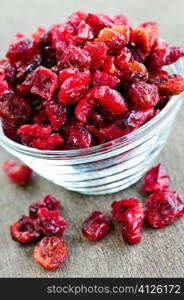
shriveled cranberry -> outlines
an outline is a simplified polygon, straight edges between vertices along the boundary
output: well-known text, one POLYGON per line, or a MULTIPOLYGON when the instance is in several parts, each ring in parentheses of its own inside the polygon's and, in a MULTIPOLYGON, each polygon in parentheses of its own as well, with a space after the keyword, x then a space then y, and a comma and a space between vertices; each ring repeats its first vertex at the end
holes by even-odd
POLYGON ((40 235, 36 230, 35 227, 35 220, 31 219, 30 217, 24 216, 21 218, 16 222, 10 225, 10 232, 13 240, 20 243, 24 244, 29 243, 37 239, 40 235))
POLYGON ((65 125, 67 120, 67 108, 64 104, 60 103, 58 99, 56 98, 51 99, 53 100, 48 101, 45 103, 46 111, 48 117, 52 126, 55 128, 59 128, 65 125))
POLYGON ((184 56, 184 47, 173 47, 168 44, 168 43, 163 41, 163 42, 156 43, 158 44, 152 49, 150 56, 149 56, 147 61, 148 65, 151 70, 156 70, 161 68, 162 66, 171 64, 173 63, 181 57, 184 56))
POLYGON ((131 82, 140 81, 147 81, 148 77, 148 72, 145 66, 142 64, 136 61, 134 61, 134 62, 126 64, 123 69, 122 76, 122 80, 124 80, 131 83, 131 82))
POLYGON ((87 123, 89 114, 91 110, 95 107, 96 103, 94 95, 95 89, 94 87, 93 89, 91 89, 86 93, 84 97, 79 100, 75 108, 75 115, 78 120, 83 123, 87 123))
POLYGON ((141 24, 136 28, 134 30, 132 36, 132 42, 135 43, 136 46, 142 49, 145 53, 149 53, 151 50, 156 44, 159 36, 158 25, 157 23, 153 22, 147 22, 142 24, 141 24))
POLYGON ((167 188, 168 188, 170 182, 170 178, 168 173, 166 169, 163 164, 158 164, 158 165, 150 169, 146 174, 143 181, 143 190, 147 192, 154 192, 158 191, 159 192, 164 190, 167 188))
POLYGON ((88 51, 84 49, 77 47, 73 46, 69 46, 65 51, 62 56, 60 62, 60 63, 63 68, 67 68, 73 66, 74 68, 78 68, 81 71, 83 71, 90 68, 91 62, 91 58, 88 51))
POLYGON ((111 88, 115 88, 120 81, 116 76, 113 76, 104 72, 102 72, 98 70, 97 70, 93 73, 92 78, 92 85, 95 86, 101 86, 106 85, 110 87, 111 88))
POLYGON ((79 100, 84 94, 87 90, 89 86, 90 80, 90 73, 89 71, 85 71, 80 73, 74 77, 74 76, 65 80, 63 84, 61 86, 60 91, 58 95, 59 101, 64 104, 72 104, 79 100))
POLYGON ((145 111, 146 110, 140 110, 132 109, 124 113, 113 121, 111 124, 105 127, 100 129, 100 131, 108 140, 112 140, 118 138, 131 132, 139 127, 146 122, 146 120, 150 118, 152 116, 153 110, 149 110, 145 111))
POLYGON ((6 121, 2 121, 2 128, 5 135, 12 140, 18 143, 21 143, 21 140, 18 134, 17 133, 18 127, 12 126, 8 123, 6 121))
POLYGON ((39 47, 42 59, 42 65, 45 67, 49 68, 54 66, 57 64, 56 57, 56 51, 52 46, 53 40, 52 36, 53 37, 51 30, 47 32, 41 37, 41 38, 39 42, 39 47))
POLYGON ((99 128, 104 127, 107 123, 107 119, 104 114, 103 115, 100 111, 99 113, 96 109, 94 109, 90 111, 88 115, 88 119, 90 124, 97 126, 99 128))
POLYGON ((158 85, 164 81, 164 79, 167 79, 169 74, 168 73, 167 71, 161 69, 151 72, 149 72, 149 80, 148 78, 149 83, 155 84, 158 85))
POLYGON ((38 54, 38 48, 37 44, 33 39, 29 39, 22 36, 21 37, 17 36, 16 36, 14 40, 10 45, 9 49, 6 55, 12 62, 20 60, 24 60, 31 57, 36 54, 38 54))
POLYGON ((48 210, 48 209, 44 207, 45 208, 40 208, 37 213, 36 226, 36 230, 42 234, 42 235, 49 236, 57 236, 61 238, 62 237, 65 230, 68 225, 68 224, 65 220, 65 219, 60 216, 58 211, 56 210, 48 210))
POLYGON ((53 94, 57 87, 58 83, 58 79, 56 74, 48 69, 43 67, 38 67, 35 71, 34 73, 33 84, 31 88, 31 93, 38 95, 43 98, 49 100, 50 100, 53 94))
POLYGON ((92 138, 90 131, 89 131, 85 125, 78 123, 72 123, 74 124, 70 124, 67 128, 67 145, 68 145, 70 149, 74 149, 87 148, 91 146, 92 138))
POLYGON ((94 69, 98 68, 102 66, 105 60, 107 55, 107 51, 108 49, 105 43, 103 42, 98 42, 94 41, 92 42, 87 42, 84 48, 85 49, 89 52, 91 59, 91 67, 94 69))
POLYGON ((111 113, 115 115, 119 115, 123 113, 123 112, 127 110, 127 107, 124 99, 121 95, 121 94, 116 91, 117 90, 112 89, 107 86, 103 86, 95 88, 95 94, 94 92, 95 97, 104 108, 111 113))
POLYGON ((0 98, 0 117, 7 121, 10 125, 15 126, 19 126, 26 123, 27 122, 31 119, 32 114, 32 110, 30 105, 28 101, 28 99, 21 97, 17 95, 12 91, 5 91, 0 98))
POLYGON ((122 236, 125 241, 130 244, 135 244, 140 242, 142 238, 142 224, 144 220, 145 216, 144 208, 143 208, 142 204, 139 203, 138 205, 133 207, 134 208, 128 209, 126 210, 123 216, 122 223, 122 236))
POLYGON ((47 270, 53 271, 59 268, 63 264, 66 259, 68 255, 68 251, 66 246, 64 242, 59 238, 55 236, 50 236, 52 237, 46 237, 41 240, 38 245, 36 245, 33 251, 33 257, 37 263, 47 270))
POLYGON ((99 129, 96 126, 92 125, 86 125, 87 129, 88 129, 92 136, 92 141, 94 145, 98 145, 102 144, 106 142, 106 139, 104 135, 100 133, 99 129))
POLYGON ((126 16, 122 14, 117 14, 119 15, 116 15, 113 19, 115 25, 125 25, 129 26, 129 21, 126 16))
POLYGON ((52 26, 51 30, 52 42, 52 46, 56 51, 59 56, 60 57, 67 48, 68 46, 73 44, 74 36, 75 29, 69 24, 57 24, 53 26, 52 26))
POLYGON ((32 171, 28 166, 19 164, 20 163, 9 161, 5 161, 2 166, 3 171, 6 173, 10 180, 16 184, 21 185, 26 185, 29 181, 32 174, 32 171))
POLYGON ((38 214, 38 210, 41 208, 46 208, 51 211, 53 210, 57 210, 60 206, 61 205, 60 201, 53 196, 49 194, 45 196, 40 200, 36 202, 31 204, 29 207, 29 214, 31 218, 35 218, 36 219, 38 214))
POLYGON ((107 217, 101 212, 99 211, 95 211, 83 222, 82 227, 82 233, 87 239, 91 241, 95 241, 100 239, 104 237, 107 234, 111 227, 111 224, 107 217))
POLYGON ((8 90, 8 86, 6 81, 4 79, 4 75, 0 74, 0 98, 4 92, 4 91, 8 90))
POLYGON ((72 14, 68 17, 67 22, 68 23, 75 27, 79 25, 82 22, 80 21, 86 20, 86 19, 88 15, 88 14, 82 11, 78 11, 72 14))
POLYGON ((144 82, 139 81, 137 82, 132 84, 129 90, 129 97, 131 101, 139 107, 143 109, 149 109, 155 107, 159 100, 159 95, 157 86, 153 84, 149 84, 144 82))
POLYGON ((124 199, 116 201, 114 201, 111 205, 112 210, 111 211, 113 219, 114 220, 118 222, 122 222, 122 221, 124 217, 124 213, 129 209, 131 209, 138 205, 138 200, 134 198, 127 198, 129 199, 124 199))
POLYGON ((159 92, 161 96, 170 96, 177 95, 184 91, 184 78, 182 78, 182 76, 174 74, 173 75, 169 75, 161 80, 159 84, 158 85, 159 92))
POLYGON ((112 28, 105 28, 101 30, 96 41, 101 42, 105 42, 106 46, 107 44, 108 50, 111 53, 117 52, 116 51, 125 46, 129 43, 130 34, 130 30, 129 27, 125 26, 117 25, 119 26, 115 26, 112 28))
POLYGON ((104 28, 105 27, 112 27, 114 26, 114 22, 112 18, 110 16, 103 14, 93 14, 89 13, 86 19, 86 21, 93 29, 95 36, 97 36, 100 30, 104 28))
POLYGON ((170 190, 166 190, 161 192, 156 192, 150 195, 146 203, 146 219, 147 221, 152 227, 157 228, 162 228, 174 223, 179 216, 184 215, 184 201, 181 195, 176 192, 177 191, 170 190))
POLYGON ((21 82, 26 79, 26 76, 32 72, 38 67, 40 66, 41 62, 41 57, 40 55, 36 55, 27 60, 23 62, 20 60, 16 62, 15 61, 16 71, 16 77, 18 80, 18 82, 21 82))
POLYGON ((133 61, 133 57, 131 52, 127 47, 123 47, 119 52, 115 58, 115 65, 122 70, 123 70, 124 67, 129 63, 133 61))
POLYGON ((80 44, 81 43, 94 39, 94 35, 92 27, 89 25, 83 20, 82 20, 78 26, 77 31, 77 40, 80 44))
POLYGON ((10 88, 15 89, 16 87, 17 80, 16 79, 16 71, 17 73, 15 65, 12 62, 11 64, 8 60, 3 63, 3 70, 4 78, 8 84, 8 85, 10 88))
POLYGON ((60 71, 59 77, 58 79, 60 83, 63 83, 66 79, 77 76, 79 74, 79 70, 77 68, 71 67, 72 68, 68 68, 61 70, 63 71, 60 71))
POLYGON ((115 57, 113 56, 108 55, 106 58, 102 67, 103 71, 114 76, 119 76, 121 75, 121 71, 119 70, 118 69, 115 64, 115 57))

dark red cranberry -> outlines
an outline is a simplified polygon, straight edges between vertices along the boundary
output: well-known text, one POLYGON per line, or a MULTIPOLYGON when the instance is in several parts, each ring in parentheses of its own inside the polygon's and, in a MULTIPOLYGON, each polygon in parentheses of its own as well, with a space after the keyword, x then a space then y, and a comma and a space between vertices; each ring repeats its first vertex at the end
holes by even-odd
POLYGON ((22 165, 16 162, 6 161, 5 161, 2 166, 3 171, 7 174, 8 178, 14 183, 20 185, 26 185, 29 181, 32 174, 32 170, 27 166, 26 165, 22 165))

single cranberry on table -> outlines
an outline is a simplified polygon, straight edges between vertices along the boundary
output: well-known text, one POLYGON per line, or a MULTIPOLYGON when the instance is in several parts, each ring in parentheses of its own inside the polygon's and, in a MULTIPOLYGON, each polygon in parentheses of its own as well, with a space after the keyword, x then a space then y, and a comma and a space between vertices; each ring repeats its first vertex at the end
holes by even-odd
POLYGON ((91 241, 95 241, 100 239, 104 237, 109 231, 111 227, 111 224, 107 217, 101 212, 99 211, 95 211, 83 222, 82 227, 82 233, 87 239, 91 241))
POLYGON ((2 167, 3 171, 7 174, 8 178, 14 183, 20 185, 26 185, 29 181, 32 174, 32 171, 28 166, 19 164, 20 163, 9 161, 5 161, 2 165, 2 167))
POLYGON ((10 231, 12 239, 17 242, 24 244, 29 243, 34 241, 40 237, 40 233, 36 230, 35 224, 35 220, 27 216, 22 216, 18 221, 10 225, 10 231))
POLYGON ((31 204, 29 207, 29 216, 36 219, 38 214, 38 210, 41 208, 48 208, 46 209, 53 211, 51 210, 56 210, 61 207, 61 202, 53 196, 49 194, 45 196, 40 200, 31 204))
POLYGON ((158 165, 152 168, 148 171, 144 177, 143 182, 143 190, 147 192, 154 192, 159 191, 157 192, 163 191, 168 188, 170 181, 170 177, 164 165, 160 164, 158 164, 158 165))
POLYGON ((139 202, 138 201, 137 199, 133 198, 126 198, 128 199, 117 200, 119 201, 114 201, 111 205, 111 211, 113 220, 118 222, 122 222, 122 221, 124 217, 124 213, 129 209, 131 209, 137 206, 139 202))
POLYGON ((65 245, 64 241, 59 238, 55 236, 50 236, 52 237, 46 237, 41 240, 38 245, 36 245, 33 251, 33 257, 36 262, 40 265, 47 270, 53 271, 61 267, 61 266, 67 258, 68 254, 67 246, 65 245))

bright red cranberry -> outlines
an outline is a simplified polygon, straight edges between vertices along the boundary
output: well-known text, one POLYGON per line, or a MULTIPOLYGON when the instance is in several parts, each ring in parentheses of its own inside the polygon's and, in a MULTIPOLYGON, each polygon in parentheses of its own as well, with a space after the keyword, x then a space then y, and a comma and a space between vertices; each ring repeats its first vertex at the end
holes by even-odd
POLYGON ((60 216, 58 211, 56 210, 48 210, 48 209, 44 207, 45 208, 40 208, 37 213, 36 226, 36 230, 42 234, 42 235, 49 236, 57 236, 61 238, 62 237, 65 230, 68 225, 68 223, 60 216))
POLYGON ((138 81, 140 82, 133 83, 130 88, 129 91, 129 97, 131 101, 139 107, 143 109, 150 109, 154 107, 155 107, 159 100, 159 96, 158 89, 156 85, 150 84, 144 82, 138 81))
POLYGON ((129 21, 126 16, 122 14, 120 14, 116 15, 113 19, 113 20, 116 26, 117 25, 127 25, 128 26, 129 25, 129 21))
POLYGON ((60 83, 63 83, 66 79, 77 76, 80 73, 78 69, 73 67, 69 67, 71 68, 67 68, 60 71, 58 80, 59 80, 60 83))
POLYGON ((4 75, 0 74, 0 98, 4 92, 5 91, 9 88, 8 87, 7 83, 4 79, 4 75))
POLYGON ((105 60, 107 55, 107 51, 108 49, 104 42, 98 42, 95 41, 91 42, 87 42, 84 48, 85 49, 89 52, 91 59, 91 67, 94 69, 100 68, 103 64, 105 60))
POLYGON ((118 222, 122 222, 122 221, 124 217, 124 213, 129 209, 131 209, 138 205, 138 200, 134 198, 127 198, 129 199, 124 199, 116 201, 115 201, 111 204, 112 212, 111 210, 113 219, 114 220, 118 222))
POLYGON ((51 211, 53 210, 57 210, 61 205, 60 201, 53 196, 49 194, 45 196, 40 200, 36 202, 31 204, 29 207, 29 214, 31 218, 37 218, 39 208, 46 208, 51 211))
POLYGON ((133 58, 131 51, 126 47, 123 47, 119 52, 117 56, 115 58, 115 65, 122 70, 123 70, 123 69, 128 63, 132 62, 133 58))
POLYGON ((98 240, 102 238, 107 234, 110 229, 111 225, 109 220, 99 211, 95 211, 83 222, 82 229, 82 234, 89 240, 94 241, 98 240))
POLYGON ((115 76, 113 76, 104 72, 102 72, 98 70, 97 70, 93 73, 92 78, 92 85, 95 86, 101 86, 105 85, 110 87, 111 88, 116 88, 117 84, 121 81, 115 76))
POLYGON ((13 240, 22 244, 29 243, 37 239, 40 235, 36 230, 35 227, 35 220, 32 219, 26 216, 24 216, 21 218, 16 222, 10 225, 10 232, 13 240))
POLYGON ((92 27, 89 25, 83 20, 82 20, 78 26, 77 31, 77 40, 79 43, 83 43, 87 41, 93 40, 94 39, 94 35, 92 27))
POLYGON ((67 121, 67 117, 68 113, 66 105, 63 104, 59 102, 60 101, 56 98, 54 98, 51 100, 46 102, 45 105, 46 109, 46 113, 50 122, 54 129, 55 128, 59 128, 63 127, 66 123, 67 121))
POLYGON ((146 174, 144 178, 143 190, 147 192, 158 192, 163 191, 167 188, 168 188, 170 182, 170 178, 168 173, 166 169, 163 164, 158 164, 158 165, 150 169, 146 174))
POLYGON ((78 123, 72 123, 74 124, 70 124, 67 128, 67 145, 68 145, 70 149, 74 149, 87 148, 91 146, 92 141, 92 137, 90 132, 85 125, 78 123))
POLYGON ((146 219, 149 224, 153 227, 156 228, 162 228, 174 223, 179 216, 184 215, 184 201, 181 195, 176 192, 177 191, 169 190, 165 190, 161 192, 156 192, 150 195, 146 203, 146 219))
POLYGON ((75 115, 78 120, 83 123, 87 123, 88 121, 89 114, 93 109, 96 105, 96 102, 94 94, 95 90, 95 88, 91 89, 85 94, 83 98, 82 98, 78 101, 76 106, 75 109, 75 115))
POLYGON ((100 31, 101 30, 105 27, 113 27, 115 25, 113 20, 110 16, 103 14, 93 14, 89 13, 86 19, 86 21, 93 29, 93 31, 96 37, 100 31))
POLYGON ((143 206, 139 203, 138 205, 126 210, 123 216, 122 223, 122 236, 125 241, 130 244, 135 244, 140 242, 142 238, 142 224, 144 220, 145 216, 145 214, 143 206))
POLYGON ((116 67, 115 62, 115 57, 113 56, 108 55, 106 58, 102 67, 103 71, 114 76, 119 76, 123 73, 116 67))
POLYGON ((59 268, 63 264, 66 259, 68 255, 68 251, 66 246, 64 242, 59 238, 55 236, 50 236, 52 237, 46 237, 41 240, 38 245, 36 245, 33 251, 33 257, 36 262, 40 265, 47 270, 53 271, 59 268))
POLYGON ((73 46, 69 46, 62 55, 60 63, 63 68, 67 68, 73 66, 71 67, 77 68, 81 71, 83 71, 90 68, 91 62, 91 58, 88 51, 84 49, 77 47, 73 46))
POLYGON ((2 166, 3 171, 7 174, 8 178, 14 183, 20 185, 26 185, 29 181, 32 174, 32 170, 27 166, 26 165, 22 165, 16 162, 6 161, 5 161, 2 166))

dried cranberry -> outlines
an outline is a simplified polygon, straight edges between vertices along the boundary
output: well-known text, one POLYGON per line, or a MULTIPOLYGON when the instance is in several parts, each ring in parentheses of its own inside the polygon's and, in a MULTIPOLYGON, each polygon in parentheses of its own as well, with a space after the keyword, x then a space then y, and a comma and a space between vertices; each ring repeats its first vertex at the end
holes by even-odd
POLYGON ((90 80, 90 72, 88 71, 86 71, 79 74, 74 77, 69 78, 65 80, 63 84, 61 86, 60 91, 58 97, 60 102, 64 104, 72 104, 79 100, 84 94, 87 90, 89 86, 90 80))
POLYGON ((94 69, 98 68, 102 66, 105 60, 107 55, 107 51, 108 49, 105 43, 103 42, 98 42, 94 41, 92 42, 87 42, 84 48, 85 49, 89 52, 91 59, 91 67, 94 69))
POLYGON ((104 28, 105 27, 112 27, 114 26, 114 22, 112 18, 110 16, 103 14, 93 14, 89 13, 86 19, 86 21, 93 29, 95 36, 97 36, 100 30, 104 28))
POLYGON ((58 79, 60 83, 63 83, 66 79, 77 76, 79 74, 79 70, 76 68, 70 67, 72 68, 68 68, 61 70, 63 71, 60 71, 59 77, 58 79))
POLYGON ((134 62, 126 64, 123 69, 122 76, 122 80, 124 80, 131 83, 131 82, 140 81, 147 81, 148 77, 148 72, 145 66, 142 64, 136 61, 134 61, 134 62))
POLYGON ((32 115, 32 110, 30 104, 28 103, 28 99, 21 97, 17 95, 12 91, 5 91, 0 98, 0 117, 7 121, 10 125, 15 126, 19 126, 29 121, 32 115))
POLYGON ((95 99, 94 98, 94 93, 95 89, 93 88, 88 91, 84 97, 79 100, 75 108, 75 115, 78 120, 83 123, 87 123, 89 114, 91 110, 95 107, 96 103, 95 99))
POLYGON ((18 134, 17 133, 18 127, 13 126, 9 125, 10 124, 5 121, 2 121, 2 128, 5 135, 12 140, 18 143, 21 143, 21 140, 18 134))
POLYGON ((61 64, 62 68, 67 68, 73 66, 71 67, 77 68, 81 71, 83 71, 90 68, 91 62, 91 58, 88 51, 84 49, 77 47, 73 46, 69 46, 65 51, 62 56, 60 62, 60 66, 61 64))
POLYGON ((36 68, 40 66, 41 62, 41 59, 40 55, 35 55, 37 56, 34 56, 28 60, 27 58, 27 60, 23 62, 20 60, 15 63, 16 69, 16 77, 18 80, 18 82, 21 82, 26 79, 26 76, 36 69, 36 68))
POLYGON ((179 195, 176 191, 170 190, 166 190, 161 192, 156 192, 150 195, 147 202, 146 203, 146 219, 149 224, 153 227, 158 228, 162 228, 167 226, 175 222, 178 216, 184 215, 184 201, 180 194, 179 195))
POLYGON ((108 140, 112 140, 118 138, 127 134, 138 128, 143 124, 152 116, 153 111, 152 109, 147 111, 143 110, 138 110, 134 109, 123 113, 123 114, 116 119, 109 125, 105 127, 100 129, 100 131, 108 140))
POLYGON ((125 25, 129 26, 129 21, 125 15, 119 14, 120 15, 116 15, 113 19, 115 25, 125 25))
POLYGON ((86 126, 90 133, 91 133, 92 137, 92 141, 94 145, 98 145, 102 144, 106 142, 106 139, 104 135, 100 133, 99 129, 96 126, 92 125, 88 125, 86 126))
POLYGON ((83 222, 82 227, 82 233, 88 240, 95 241, 100 239, 104 237, 108 232, 110 230, 111 224, 107 217, 101 212, 99 211, 95 211, 83 222))
POLYGON ((53 271, 59 268, 66 259, 68 254, 68 251, 66 246, 64 242, 59 238, 55 236, 51 236, 53 237, 46 237, 41 240, 38 245, 36 245, 33 251, 33 257, 37 263, 47 270, 53 271))
POLYGON ((82 22, 80 21, 86 20, 86 19, 88 15, 88 14, 82 11, 78 11, 74 13, 68 17, 67 22, 68 23, 75 27, 76 26, 77 26, 82 22))
POLYGON ((83 19, 78 26, 77 31, 77 41, 81 43, 86 42, 86 41, 94 39, 94 35, 92 27, 90 27, 83 19))
POLYGON ((53 196, 49 194, 45 196, 40 200, 36 202, 31 204, 29 207, 29 214, 31 218, 37 218, 38 210, 41 208, 46 208, 51 211, 53 210, 57 210, 60 206, 61 205, 60 201, 53 196))
POLYGON ((6 173, 10 180, 16 184, 21 185, 26 185, 29 181, 32 174, 32 171, 28 166, 19 164, 19 163, 9 161, 5 161, 2 166, 3 171, 6 173))
POLYGON ((144 182, 143 187, 144 191, 149 192, 159 191, 158 192, 165 190, 167 188, 168 188, 170 182, 170 178, 168 173, 164 166, 165 165, 159 164, 158 165, 150 169, 146 174, 144 178, 144 182))
POLYGON ((45 103, 46 111, 48 117, 52 126, 55 128, 59 128, 65 125, 67 120, 67 108, 64 104, 60 103, 58 99, 56 98, 51 99, 53 100, 48 101, 45 103))
POLYGON ((105 126, 107 123, 107 118, 101 113, 94 109, 90 111, 88 115, 88 119, 90 124, 94 125, 100 128, 105 126))
POLYGON ((70 149, 74 149, 87 148, 91 146, 92 139, 91 134, 87 128, 87 127, 82 124, 78 123, 72 123, 74 124, 70 124, 67 128, 67 145, 68 145, 70 149))
POLYGON ((167 78, 163 78, 158 85, 159 92, 161 96, 170 96, 177 95, 184 91, 184 78, 183 78, 179 75, 174 74, 172 75, 168 75, 167 78))
POLYGON ((74 34, 74 27, 69 24, 57 24, 53 26, 52 26, 51 30, 52 38, 52 46, 56 51, 59 55, 59 58, 67 48, 69 45, 73 44, 74 34))
POLYGON ((123 215, 122 224, 122 236, 124 240, 130 244, 135 244, 140 242, 142 238, 142 224, 144 220, 145 216, 144 210, 143 206, 139 203, 138 205, 130 209, 127 209, 123 215))
POLYGON ((4 75, 0 74, 0 98, 4 92, 4 91, 8 90, 8 86, 6 81, 4 79, 4 75))
POLYGON ((115 57, 113 56, 109 56, 111 55, 107 56, 102 67, 103 71, 114 76, 119 76, 121 75, 121 71, 119 70, 118 69, 115 65, 115 57))
POLYGON ((97 70, 93 73, 92 78, 92 85, 95 86, 101 86, 105 85, 110 87, 111 88, 116 88, 117 84, 121 81, 115 76, 113 76, 104 72, 102 72, 98 70, 97 70))
POLYGON ((50 100, 53 94, 56 89, 58 84, 58 80, 57 75, 48 69, 43 67, 38 67, 35 71, 33 76, 33 83, 31 89, 31 93, 38 95, 43 98, 49 100, 50 100))
POLYGON ((149 84, 144 82, 138 81, 140 82, 133 83, 130 88, 129 91, 129 97, 131 101, 139 107, 143 109, 149 109, 155 107, 159 100, 159 95, 157 86, 153 84, 149 84))
POLYGON ((129 63, 133 61, 133 57, 131 52, 127 47, 123 47, 119 52, 117 56, 115 58, 115 65, 122 70, 123 70, 124 67, 129 63))
POLYGON ((35 229, 35 220, 32 219, 26 216, 24 216, 21 218, 16 222, 10 225, 10 232, 13 240, 22 244, 29 243, 37 239, 40 235, 35 229))
POLYGON ((131 209, 137 206, 139 202, 138 201, 137 199, 133 198, 127 198, 129 199, 124 199, 116 201, 115 201, 111 204, 112 212, 111 210, 113 219, 114 220, 118 222, 122 222, 122 221, 124 217, 124 213, 129 209, 131 209))
POLYGON ((46 31, 44 28, 40 27, 38 27, 37 31, 31 34, 32 37, 37 43, 40 42, 41 38, 42 38, 46 31))
POLYGON ((40 208, 37 213, 36 226, 36 230, 42 234, 42 235, 49 236, 57 236, 61 238, 62 237, 65 230, 68 225, 68 223, 60 216, 58 211, 56 210, 48 210, 48 209, 44 207, 45 208, 40 208))

